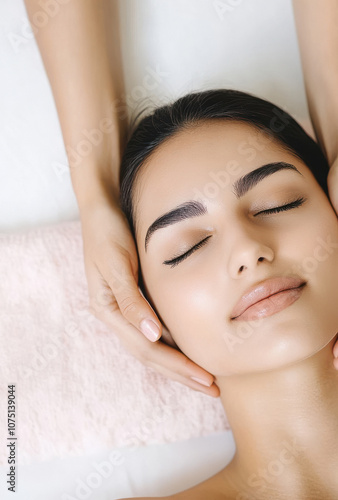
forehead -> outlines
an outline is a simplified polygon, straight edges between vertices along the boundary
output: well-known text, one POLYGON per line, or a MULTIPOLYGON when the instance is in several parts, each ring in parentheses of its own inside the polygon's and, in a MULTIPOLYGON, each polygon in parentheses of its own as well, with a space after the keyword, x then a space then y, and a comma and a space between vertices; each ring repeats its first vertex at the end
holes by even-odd
MULTIPOLYGON (((231 186, 236 179, 265 163, 272 161, 285 161, 294 162, 294 156, 275 140, 252 125, 240 122, 227 122, 219 120, 206 122, 181 131, 176 135, 170 138, 157 149, 143 166, 136 180, 133 199, 134 205, 136 235, 142 233, 145 229, 155 218, 183 202, 194 199, 201 199, 215 183, 220 182, 227 184, 229 194, 231 194, 231 186)), ((226 190, 222 189, 223 196, 226 190)))

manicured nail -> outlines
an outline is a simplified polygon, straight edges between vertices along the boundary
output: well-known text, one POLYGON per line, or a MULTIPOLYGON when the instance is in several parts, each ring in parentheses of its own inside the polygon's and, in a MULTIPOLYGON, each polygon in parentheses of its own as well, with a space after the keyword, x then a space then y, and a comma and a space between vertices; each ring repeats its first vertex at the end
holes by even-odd
POLYGON ((145 319, 141 321, 140 328, 140 329, 143 334, 152 342, 156 341, 159 337, 160 332, 159 327, 151 320, 145 319))
POLYGON ((210 383, 205 380, 201 379, 200 378, 191 376, 190 378, 195 381, 205 386, 210 387, 211 387, 212 383, 212 382, 210 383))

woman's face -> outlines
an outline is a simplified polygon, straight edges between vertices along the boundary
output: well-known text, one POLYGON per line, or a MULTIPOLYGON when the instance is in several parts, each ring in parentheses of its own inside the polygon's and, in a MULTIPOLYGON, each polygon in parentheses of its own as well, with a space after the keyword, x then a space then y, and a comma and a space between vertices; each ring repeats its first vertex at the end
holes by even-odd
POLYGON ((216 376, 274 369, 312 355, 332 339, 338 330, 338 219, 324 193, 305 164, 278 144, 250 125, 238 122, 211 121, 181 132, 160 146, 140 172, 135 188, 134 203, 136 218, 136 236, 143 278, 147 295, 178 346, 188 357, 216 376), (307 283, 303 287, 266 300, 235 319, 233 311, 240 298, 251 288, 269 278, 295 278, 307 283), (281 212, 268 210, 286 205, 281 212))

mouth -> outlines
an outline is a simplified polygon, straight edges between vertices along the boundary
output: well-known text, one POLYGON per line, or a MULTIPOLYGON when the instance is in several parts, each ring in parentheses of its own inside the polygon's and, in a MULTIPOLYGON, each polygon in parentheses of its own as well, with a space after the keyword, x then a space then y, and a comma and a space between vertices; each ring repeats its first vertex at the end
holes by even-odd
POLYGON ((270 316, 288 307, 299 299, 307 282, 296 278, 273 278, 251 288, 240 300, 236 305, 231 316, 231 320, 240 321, 247 321, 270 316))

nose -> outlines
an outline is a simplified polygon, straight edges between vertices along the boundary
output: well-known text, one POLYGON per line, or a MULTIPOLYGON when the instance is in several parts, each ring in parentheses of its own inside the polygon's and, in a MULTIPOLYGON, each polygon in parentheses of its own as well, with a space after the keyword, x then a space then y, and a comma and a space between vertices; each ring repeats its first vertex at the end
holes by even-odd
POLYGON ((234 237, 233 246, 229 260, 229 274, 233 279, 237 279, 246 274, 256 270, 258 266, 273 262, 275 255, 274 251, 268 243, 264 241, 264 237, 257 228, 249 230, 244 228, 238 228, 234 237))

